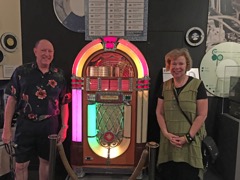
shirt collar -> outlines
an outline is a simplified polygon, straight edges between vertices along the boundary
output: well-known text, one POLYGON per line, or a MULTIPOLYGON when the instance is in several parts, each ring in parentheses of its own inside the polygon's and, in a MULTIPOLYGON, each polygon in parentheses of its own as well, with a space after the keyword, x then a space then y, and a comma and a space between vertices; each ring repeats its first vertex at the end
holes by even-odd
MULTIPOLYGON (((51 63, 50 65, 49 72, 57 72, 58 71, 56 67, 51 63)), ((37 63, 35 62, 32 63, 32 68, 39 69, 37 63)))

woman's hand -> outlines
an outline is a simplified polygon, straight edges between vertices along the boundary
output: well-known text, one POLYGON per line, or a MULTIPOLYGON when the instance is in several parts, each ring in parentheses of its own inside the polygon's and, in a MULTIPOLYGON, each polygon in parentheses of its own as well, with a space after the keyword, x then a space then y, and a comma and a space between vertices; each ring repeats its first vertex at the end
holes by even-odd
POLYGON ((187 141, 185 137, 186 136, 180 136, 182 137, 177 136, 173 136, 172 138, 171 136, 170 142, 171 144, 179 148, 182 148, 183 145, 187 143, 187 141))

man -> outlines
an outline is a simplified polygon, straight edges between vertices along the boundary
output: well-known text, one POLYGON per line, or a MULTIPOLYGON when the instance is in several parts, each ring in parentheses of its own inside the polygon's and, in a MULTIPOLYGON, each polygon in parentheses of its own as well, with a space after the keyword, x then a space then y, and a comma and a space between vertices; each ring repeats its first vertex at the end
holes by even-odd
POLYGON ((66 137, 68 125, 68 119, 69 115, 68 104, 71 99, 71 94, 67 92, 66 81, 62 70, 54 67, 52 63, 54 56, 54 48, 51 42, 45 39, 42 39, 35 44, 34 53, 36 58, 36 62, 28 63, 16 68, 6 89, 5 93, 10 96, 8 97, 5 109, 4 125, 2 139, 4 143, 10 143, 12 138, 11 123, 14 113, 18 114, 15 136, 14 141, 17 146, 15 150, 16 156, 16 162, 15 171, 17 180, 28 180, 28 168, 32 155, 38 154, 39 162, 39 180, 44 180, 48 179, 49 165, 49 152, 50 144, 48 136, 52 134, 58 134, 58 142, 63 142, 66 137), (60 116, 61 121, 58 120, 60 116), (61 122, 60 127, 59 122, 61 122))

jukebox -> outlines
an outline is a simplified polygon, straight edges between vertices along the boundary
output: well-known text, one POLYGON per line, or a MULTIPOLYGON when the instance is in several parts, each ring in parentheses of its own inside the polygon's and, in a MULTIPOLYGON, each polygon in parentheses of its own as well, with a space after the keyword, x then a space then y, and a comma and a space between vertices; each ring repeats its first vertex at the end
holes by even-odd
POLYGON ((96 39, 89 43, 80 51, 75 60, 72 69, 72 132, 71 155, 70 159, 72 167, 79 176, 84 173, 116 173, 131 174, 136 167, 147 140, 148 95, 149 87, 149 73, 147 64, 144 57, 137 47, 128 41, 120 38, 107 36, 102 38, 96 39))

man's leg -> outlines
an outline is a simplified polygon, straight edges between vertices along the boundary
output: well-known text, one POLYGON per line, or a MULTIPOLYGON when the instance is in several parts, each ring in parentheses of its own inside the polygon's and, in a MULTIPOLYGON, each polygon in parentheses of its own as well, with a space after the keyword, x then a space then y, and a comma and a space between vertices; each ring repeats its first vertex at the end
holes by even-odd
POLYGON ((15 170, 15 174, 16 178, 14 179, 19 180, 28 180, 28 169, 29 163, 30 161, 23 163, 16 163, 15 170))
POLYGON ((39 163, 40 161, 39 168, 39 180, 47 180, 49 175, 49 161, 46 160, 39 157, 39 163))

